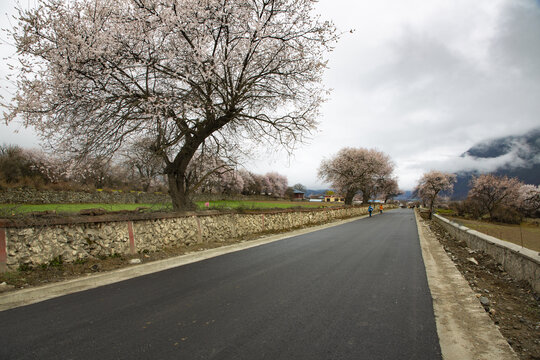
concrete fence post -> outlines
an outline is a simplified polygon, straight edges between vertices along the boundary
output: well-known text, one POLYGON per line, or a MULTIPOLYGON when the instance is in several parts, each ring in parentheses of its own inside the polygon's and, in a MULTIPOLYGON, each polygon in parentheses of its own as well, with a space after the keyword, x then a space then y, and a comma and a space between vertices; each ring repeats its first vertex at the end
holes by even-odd
POLYGON ((194 215, 193 214, 193 218, 196 220, 198 231, 197 236, 198 234, 198 243, 202 243, 203 239, 202 234, 202 230, 200 220, 198 216, 194 215))
POLYGON ((6 272, 7 270, 7 245, 6 232, 5 228, 0 228, 0 272, 6 272))
POLYGON ((129 242, 130 250, 129 250, 132 255, 136 253, 135 243, 133 227, 132 221, 128 221, 128 228, 129 242))

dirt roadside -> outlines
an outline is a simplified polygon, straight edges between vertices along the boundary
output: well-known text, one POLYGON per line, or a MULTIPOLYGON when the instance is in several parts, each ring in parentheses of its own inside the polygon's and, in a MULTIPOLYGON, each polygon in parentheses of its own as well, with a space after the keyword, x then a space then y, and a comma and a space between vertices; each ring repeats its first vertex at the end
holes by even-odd
MULTIPOLYGON (((427 234, 432 236, 440 244, 455 267, 466 281, 464 286, 468 285, 475 295, 477 303, 496 327, 520 359, 540 359, 540 299, 527 282, 513 280, 492 257, 482 252, 469 249, 465 242, 456 240, 440 226, 434 222, 426 219, 428 214, 424 214, 419 222, 427 234)), ((434 296, 434 305, 437 300, 434 296)))

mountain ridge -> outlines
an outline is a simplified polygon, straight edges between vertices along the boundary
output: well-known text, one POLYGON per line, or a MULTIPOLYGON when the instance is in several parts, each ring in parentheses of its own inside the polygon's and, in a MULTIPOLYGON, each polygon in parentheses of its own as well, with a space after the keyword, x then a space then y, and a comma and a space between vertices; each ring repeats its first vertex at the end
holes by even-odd
POLYGON ((499 176, 515 177, 527 184, 540 185, 540 127, 521 135, 512 135, 484 141, 472 147, 459 157, 470 157, 475 160, 492 159, 501 158, 501 165, 491 171, 484 171, 478 170, 457 172, 457 181, 451 198, 456 200, 466 198, 468 192, 470 187, 469 184, 473 177, 485 173, 490 173, 499 176))

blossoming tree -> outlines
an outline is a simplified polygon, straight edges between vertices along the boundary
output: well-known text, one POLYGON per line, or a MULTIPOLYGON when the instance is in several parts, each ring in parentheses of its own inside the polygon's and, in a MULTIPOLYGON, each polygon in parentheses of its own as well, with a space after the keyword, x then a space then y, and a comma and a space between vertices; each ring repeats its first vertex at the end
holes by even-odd
POLYGON ((9 119, 20 116, 27 125, 32 125, 57 150, 69 151, 80 156, 110 154, 139 138, 152 139, 151 151, 162 157, 174 209, 192 208, 190 183, 185 174, 191 159, 205 143, 217 148, 220 143, 241 143, 243 139, 267 140, 290 149, 315 127, 317 111, 325 92, 320 80, 326 64, 325 55, 337 38, 333 25, 314 16, 312 0, 78 0, 38 0, 35 9, 19 11, 18 22, 11 31, 19 56, 18 90, 10 106, 9 119))
POLYGON ((318 174, 321 179, 332 184, 335 189, 345 196, 345 204, 351 205, 354 197, 358 192, 362 192, 363 202, 367 203, 372 195, 375 195, 378 184, 385 179, 390 178, 393 171, 393 165, 388 155, 374 149, 356 148, 342 148, 334 157, 322 161, 318 171, 318 174))
POLYGON ((435 202, 441 192, 446 192, 451 193, 455 182, 456 182, 456 175, 437 171, 431 171, 422 175, 417 186, 413 192, 429 205, 429 218, 431 219, 435 202))
POLYGON ((509 178, 505 176, 498 176, 491 174, 484 174, 473 178, 470 183, 471 187, 467 196, 478 203, 489 215, 492 219, 495 211, 495 210, 501 206, 509 206, 513 204, 517 207, 519 206, 518 201, 519 201, 520 189, 523 184, 516 178, 509 178))
POLYGON ((519 200, 520 208, 527 214, 533 216, 537 216, 540 211, 540 186, 536 186, 531 184, 527 184, 521 186, 519 190, 519 200))

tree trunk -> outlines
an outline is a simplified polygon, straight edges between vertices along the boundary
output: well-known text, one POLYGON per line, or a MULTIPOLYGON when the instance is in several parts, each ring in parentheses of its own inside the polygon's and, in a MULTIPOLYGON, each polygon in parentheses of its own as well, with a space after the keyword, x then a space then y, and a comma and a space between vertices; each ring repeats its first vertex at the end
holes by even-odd
POLYGON ((151 180, 147 180, 149 181, 143 181, 143 190, 144 192, 148 192, 150 188, 151 182, 151 180))
POLYGON ((362 191, 362 203, 364 204, 368 204, 370 199, 370 194, 368 192, 364 191, 362 191))
POLYGON ((356 192, 351 191, 347 191, 345 197, 345 205, 352 205, 355 193, 356 192))
POLYGON ((429 218, 431 221, 432 217, 434 204, 434 200, 435 200, 433 197, 431 200, 430 198, 429 213, 429 218))
POLYGON ((171 173, 167 174, 169 186, 169 192, 172 202, 173 210, 180 211, 195 210, 196 206, 191 197, 189 189, 186 185, 184 173, 171 173))

